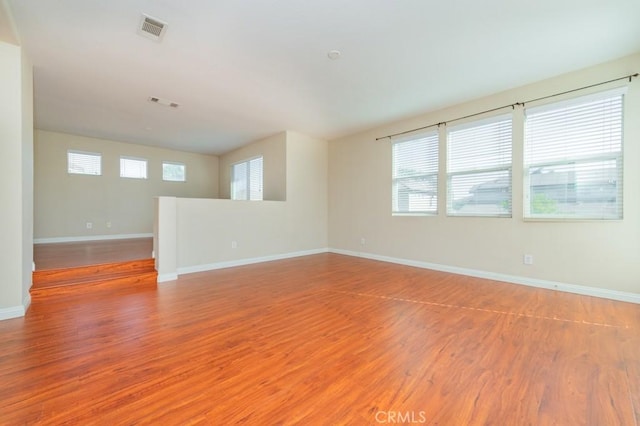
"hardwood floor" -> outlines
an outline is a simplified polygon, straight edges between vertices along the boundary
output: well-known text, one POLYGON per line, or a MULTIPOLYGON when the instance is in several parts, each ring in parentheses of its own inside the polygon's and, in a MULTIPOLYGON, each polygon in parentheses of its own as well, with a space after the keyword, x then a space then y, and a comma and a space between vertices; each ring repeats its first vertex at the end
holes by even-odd
POLYGON ((187 275, 174 282, 160 284, 157 289, 125 289, 115 292, 67 296, 33 303, 25 318, 0 321, 0 424, 212 424, 295 424, 316 425, 397 423, 443 425, 637 425, 640 420, 640 306, 613 301, 519 286, 332 254, 319 255, 187 275))
POLYGON ((131 239, 93 241, 61 243, 34 244, 34 260, 37 270, 44 270, 74 267, 152 258, 153 238, 138 238, 131 239))

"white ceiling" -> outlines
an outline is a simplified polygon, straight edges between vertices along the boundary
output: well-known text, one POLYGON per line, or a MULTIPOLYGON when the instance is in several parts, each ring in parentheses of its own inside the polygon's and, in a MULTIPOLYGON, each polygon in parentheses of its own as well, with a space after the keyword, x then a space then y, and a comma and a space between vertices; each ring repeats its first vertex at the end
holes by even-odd
POLYGON ((606 61, 640 51, 640 0, 305 0, 55 0, 8 0, 23 45, 34 63, 36 128, 217 155, 252 141, 287 129, 313 136, 330 139, 606 61), (135 34, 142 12, 169 23, 161 44, 135 34), (180 103, 176 110, 146 101, 152 95, 180 103), (343 57, 334 61, 327 59, 328 50, 339 49, 343 57))

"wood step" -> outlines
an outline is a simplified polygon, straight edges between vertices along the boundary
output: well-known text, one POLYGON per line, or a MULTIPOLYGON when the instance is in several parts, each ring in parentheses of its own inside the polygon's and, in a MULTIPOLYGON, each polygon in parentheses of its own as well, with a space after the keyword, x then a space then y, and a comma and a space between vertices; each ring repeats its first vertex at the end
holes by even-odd
POLYGON ((138 288, 148 287, 149 288, 155 288, 157 284, 157 271, 141 272, 133 274, 122 275, 72 284, 42 287, 32 287, 30 291, 32 299, 61 295, 81 294, 92 293, 107 290, 138 288))
POLYGON ((154 259, 146 259, 123 262, 119 262, 70 268, 35 271, 33 275, 33 284, 30 291, 32 298, 57 295, 80 294, 97 291, 149 286, 154 289, 157 283, 157 275, 154 259))
POLYGON ((137 260, 76 267, 44 270, 36 270, 33 274, 33 287, 40 287, 64 285, 68 282, 75 282, 84 281, 88 276, 96 279, 101 276, 109 277, 110 275, 123 273, 134 274, 140 272, 146 272, 155 271, 155 263, 154 259, 137 260))

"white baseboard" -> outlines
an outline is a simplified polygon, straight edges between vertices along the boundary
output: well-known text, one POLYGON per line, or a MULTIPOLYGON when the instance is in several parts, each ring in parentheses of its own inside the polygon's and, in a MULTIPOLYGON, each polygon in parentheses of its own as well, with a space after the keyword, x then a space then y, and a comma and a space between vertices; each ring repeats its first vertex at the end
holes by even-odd
POLYGON ((31 303, 31 298, 29 293, 23 300, 23 304, 19 306, 15 306, 7 308, 0 308, 0 321, 15 318, 24 317, 31 303))
POLYGON ((23 301, 23 308, 25 313, 25 315, 28 310, 30 306, 31 302, 31 297, 29 293, 25 296, 25 297, 23 301))
POLYGON ((329 252, 339 254, 398 264, 415 267, 440 271, 510 283, 554 290, 627 302, 640 304, 640 294, 599 288, 558 282, 531 278, 458 267, 418 261, 404 259, 385 256, 368 253, 337 249, 329 249, 329 252))
POLYGON ((171 273, 167 274, 159 274, 157 278, 157 283, 161 283, 169 281, 173 281, 178 279, 178 274, 176 273, 171 273))
POLYGON ((324 248, 320 249, 316 249, 303 251, 292 252, 274 255, 236 260, 219 262, 208 264, 198 265, 178 268, 177 273, 180 275, 213 270, 233 267, 278 260, 305 256, 329 252, 329 248, 324 248))
POLYGON ((0 308, 0 321, 15 318, 23 317, 26 311, 24 305, 16 306, 6 308, 0 308))
POLYGON ((122 234, 100 235, 69 237, 38 238, 34 239, 34 244, 60 243, 73 242, 98 241, 107 240, 132 239, 141 238, 152 238, 154 233, 141 233, 139 234, 122 234))

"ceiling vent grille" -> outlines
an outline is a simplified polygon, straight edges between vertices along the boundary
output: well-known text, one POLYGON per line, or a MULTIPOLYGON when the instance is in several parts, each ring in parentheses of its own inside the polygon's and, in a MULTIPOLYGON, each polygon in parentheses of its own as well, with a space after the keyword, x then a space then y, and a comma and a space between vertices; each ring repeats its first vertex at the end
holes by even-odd
POLYGON ((138 29, 138 34, 156 41, 161 41, 166 31, 167 23, 161 21, 157 19, 143 14, 138 29))
POLYGON ((172 108, 178 108, 180 105, 177 103, 163 98, 155 97, 149 97, 148 99, 150 102, 155 103, 166 106, 172 108))

